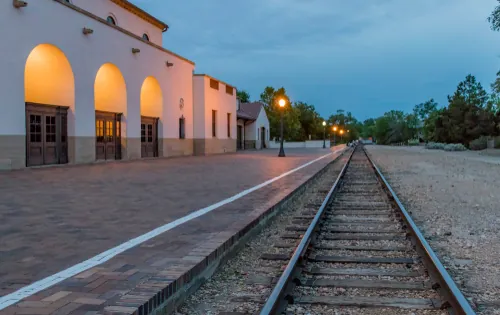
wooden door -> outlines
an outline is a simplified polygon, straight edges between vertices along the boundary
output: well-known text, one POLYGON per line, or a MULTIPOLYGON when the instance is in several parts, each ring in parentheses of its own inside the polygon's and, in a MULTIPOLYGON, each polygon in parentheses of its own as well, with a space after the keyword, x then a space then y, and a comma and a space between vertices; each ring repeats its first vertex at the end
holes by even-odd
POLYGON ((261 127, 261 149, 264 149, 266 145, 265 144, 266 135, 266 131, 265 127, 261 127))
POLYGON ((141 116, 141 155, 143 158, 150 157, 158 157, 158 121, 159 119, 155 117, 151 117, 141 116))
POLYGON ((243 148, 242 143, 243 139, 242 138, 243 131, 242 133, 242 126, 238 125, 237 128, 237 149, 240 150, 243 148))
POLYGON ((26 166, 32 166, 58 164, 63 164, 68 163, 67 126, 67 107, 33 103, 26 103, 26 166))
POLYGON ((96 111, 96 160, 116 160, 121 159, 121 114, 108 112, 96 111))

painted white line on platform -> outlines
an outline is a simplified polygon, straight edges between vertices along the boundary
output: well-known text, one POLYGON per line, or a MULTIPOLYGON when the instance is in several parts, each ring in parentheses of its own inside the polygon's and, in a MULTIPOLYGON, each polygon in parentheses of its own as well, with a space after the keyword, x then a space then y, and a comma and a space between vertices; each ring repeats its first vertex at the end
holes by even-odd
POLYGON ((60 282, 101 264, 122 253, 176 227, 234 201, 295 172, 344 149, 339 149, 311 161, 260 184, 214 204, 196 211, 144 234, 119 245, 71 267, 26 286, 10 294, 0 297, 0 311, 20 301, 25 298, 44 290, 60 282))

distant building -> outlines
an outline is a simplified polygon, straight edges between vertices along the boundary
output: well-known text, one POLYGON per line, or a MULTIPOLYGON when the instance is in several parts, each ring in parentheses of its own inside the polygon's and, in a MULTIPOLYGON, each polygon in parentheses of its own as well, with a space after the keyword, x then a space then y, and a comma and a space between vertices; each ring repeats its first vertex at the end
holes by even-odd
POLYGON ((215 154, 236 151, 236 89, 230 85, 204 74, 195 74, 193 86, 194 108, 194 154, 198 155, 215 154))
MULTIPOLYGON (((7 1, 0 1, 0 29, 16 31, 3 32, 0 66, 0 110, 0 169, 15 169, 39 165, 87 163, 99 160, 120 160, 191 155, 202 146, 209 152, 234 151, 236 136, 235 91, 231 88, 233 95, 226 94, 227 85, 221 84, 221 94, 228 95, 223 102, 207 100, 203 111, 217 110, 216 136, 210 141, 196 139, 194 117, 193 87, 195 63, 162 47, 163 33, 168 30, 168 25, 125 0, 93 0, 7 1), (229 126, 230 137, 226 133, 226 120, 228 116, 234 122, 229 126), (226 139, 234 137, 233 145, 226 139), (232 110, 226 106, 232 101, 232 110)), ((209 111, 207 130, 202 139, 211 132, 209 111)))
POLYGON ((259 102, 247 103, 240 103, 238 99, 237 122, 237 149, 260 149, 269 148, 269 141, 270 137, 269 130, 269 121, 263 103, 259 102))

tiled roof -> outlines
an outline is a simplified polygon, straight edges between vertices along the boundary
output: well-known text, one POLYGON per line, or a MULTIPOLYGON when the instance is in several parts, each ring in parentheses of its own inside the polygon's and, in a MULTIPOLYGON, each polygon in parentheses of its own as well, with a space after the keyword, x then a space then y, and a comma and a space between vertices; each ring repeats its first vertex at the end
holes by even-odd
POLYGON ((237 118, 257 120, 255 119, 257 119, 262 107, 263 107, 263 103, 259 102, 253 102, 251 103, 242 103, 240 104, 240 108, 237 112, 237 118))

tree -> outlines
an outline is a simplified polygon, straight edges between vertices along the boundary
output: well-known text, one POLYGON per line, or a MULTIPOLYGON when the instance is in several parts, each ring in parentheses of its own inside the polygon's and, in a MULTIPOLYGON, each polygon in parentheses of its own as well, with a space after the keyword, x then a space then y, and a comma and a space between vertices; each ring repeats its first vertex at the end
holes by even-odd
POLYGON ((453 96, 448 96, 449 105, 440 112, 438 117, 435 119, 434 140, 447 143, 461 143, 468 146, 471 141, 480 137, 492 135, 496 133, 496 120, 493 111, 489 110, 488 97, 489 97, 482 87, 480 83, 476 82, 475 77, 469 74, 465 80, 459 83, 453 96))
POLYGON ((242 103, 246 103, 250 102, 250 95, 247 91, 243 90, 239 91, 237 91, 237 97, 242 103))
POLYGON ((491 25, 491 29, 494 31, 498 31, 500 30, 500 0, 498 0, 499 4, 499 5, 496 6, 491 14, 488 18, 488 21, 491 25))
POLYGON ((427 101, 426 102, 415 105, 413 112, 422 122, 429 118, 430 115, 437 110, 438 104, 433 100, 435 99, 431 99, 427 101))
POLYGON ((297 112, 301 126, 301 134, 300 138, 303 140, 308 140, 310 134, 313 139, 323 139, 323 128, 322 124, 323 120, 320 116, 316 111, 314 105, 310 105, 306 103, 298 101, 294 103, 294 107, 297 112))
POLYGON ((495 80, 491 85, 492 93, 490 96, 489 100, 487 102, 486 109, 494 113, 500 113, 500 71, 498 71, 496 75, 497 75, 496 79, 495 80))
POLYGON ((363 122, 361 134, 361 137, 364 138, 374 137, 375 123, 375 119, 371 118, 369 118, 363 122))
POLYGON ((296 110, 292 105, 289 98, 286 93, 286 90, 282 87, 276 90, 273 87, 267 86, 261 94, 259 99, 263 102, 270 125, 270 138, 279 138, 280 134, 281 114, 284 113, 284 138, 287 140, 295 140, 300 137, 301 129, 299 120, 299 116, 296 110), (285 99, 286 103, 285 108, 280 108, 278 102, 279 99, 285 99))
POLYGON ((416 118, 417 118, 416 125, 417 132, 416 137, 419 133, 426 140, 430 140, 430 135, 434 133, 430 129, 434 130, 434 123, 430 123, 428 122, 431 117, 435 118, 434 114, 437 110, 438 104, 433 100, 435 99, 431 99, 425 102, 414 106, 413 113, 416 118))
POLYGON ((463 99, 467 104, 484 108, 486 104, 488 99, 488 95, 486 91, 482 87, 481 83, 477 82, 475 77, 469 74, 464 81, 460 82, 453 96, 448 96, 448 101, 451 103, 459 98, 463 98, 463 99))

